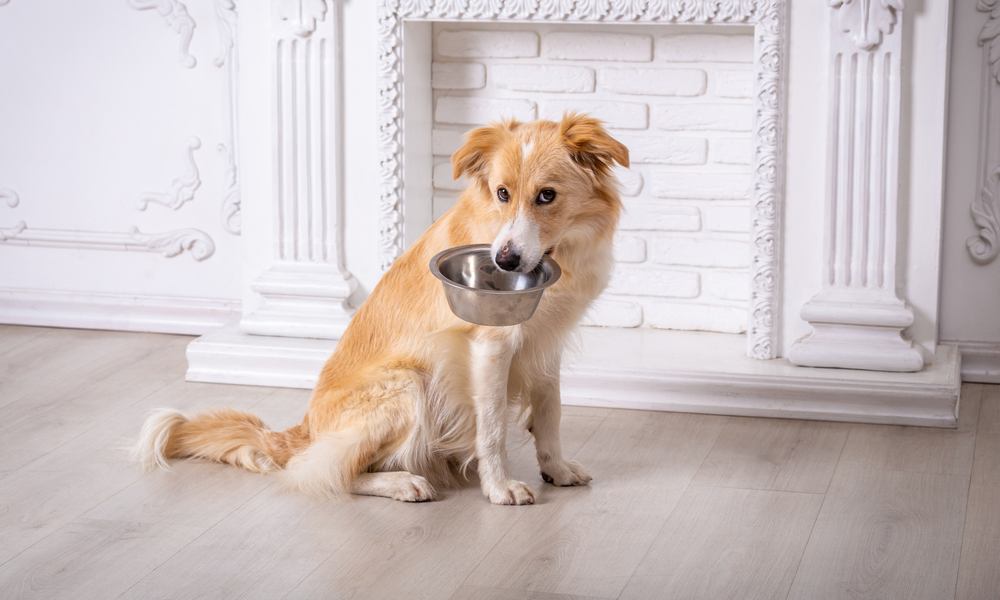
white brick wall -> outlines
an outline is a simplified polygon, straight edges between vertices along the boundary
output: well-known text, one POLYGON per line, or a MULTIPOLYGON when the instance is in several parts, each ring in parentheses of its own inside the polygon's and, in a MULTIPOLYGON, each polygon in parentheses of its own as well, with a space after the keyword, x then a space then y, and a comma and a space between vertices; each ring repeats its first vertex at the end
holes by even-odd
POLYGON ((434 25, 434 59, 432 75, 434 94, 434 215, 440 215, 452 205, 467 182, 452 182, 448 156, 460 145, 465 130, 504 117, 557 119, 567 111, 586 112, 604 120, 615 136, 630 148, 631 169, 617 169, 625 210, 615 242, 616 267, 608 290, 593 306, 583 321, 588 325, 704 330, 738 333, 745 331, 749 291, 751 148, 753 78, 752 69, 752 35, 707 33, 664 34, 663 26, 632 26, 502 25, 439 23, 434 25))

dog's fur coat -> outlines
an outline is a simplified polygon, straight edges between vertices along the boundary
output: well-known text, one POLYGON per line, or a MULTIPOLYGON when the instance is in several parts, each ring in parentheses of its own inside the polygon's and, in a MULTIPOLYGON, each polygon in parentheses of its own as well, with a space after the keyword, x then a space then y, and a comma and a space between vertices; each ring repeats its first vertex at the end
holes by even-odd
POLYGON ((559 436, 560 405, 559 382, 560 355, 567 337, 594 298, 605 288, 612 264, 612 239, 622 207, 611 170, 615 163, 628 167, 628 150, 608 134, 598 120, 569 113, 561 121, 505 122, 472 130, 452 159, 454 177, 467 176, 472 182, 455 206, 433 224, 391 267, 356 314, 323 370, 303 422, 283 432, 269 431, 256 416, 225 409, 189 417, 165 408, 147 419, 134 452, 145 467, 166 466, 168 457, 193 457, 229 463, 258 473, 283 469, 294 487, 323 494, 356 493, 413 501, 435 499, 436 487, 458 483, 470 465, 477 465, 484 495, 497 504, 531 504, 535 495, 529 486, 508 477, 505 447, 508 407, 520 405, 534 437, 543 479, 557 485, 586 485, 591 479, 579 465, 562 457, 559 436), (562 267, 562 278, 546 291, 534 316, 519 326, 482 327, 459 320, 449 309, 439 282, 429 273, 428 262, 440 250, 460 245, 493 242, 493 252, 513 252, 520 256, 518 270, 531 271, 548 251, 562 267))

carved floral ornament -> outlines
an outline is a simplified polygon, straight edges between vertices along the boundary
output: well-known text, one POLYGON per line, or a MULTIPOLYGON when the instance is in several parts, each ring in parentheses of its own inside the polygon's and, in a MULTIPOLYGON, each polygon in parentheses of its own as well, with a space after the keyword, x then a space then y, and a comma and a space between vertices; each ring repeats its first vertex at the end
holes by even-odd
POLYGON ((741 23, 754 26, 755 77, 753 146, 754 150, 754 178, 751 194, 753 209, 751 238, 753 251, 747 339, 749 356, 763 360, 776 357, 778 333, 774 315, 779 314, 781 185, 784 162, 783 122, 786 0, 379 0, 378 25, 378 111, 379 232, 382 269, 387 269, 403 250, 403 122, 402 83, 404 76, 402 26, 406 19, 462 19, 474 22, 501 22, 508 20, 547 22, 569 22, 573 21, 706 24, 741 23))
POLYGON ((838 12, 836 16, 842 32, 850 34, 851 39, 859 49, 872 50, 881 43, 883 35, 890 35, 898 17, 898 13, 903 10, 903 0, 829 0, 829 5, 838 12))
POLYGON ((300 37, 308 37, 315 31, 318 22, 324 21, 328 9, 326 0, 278 0, 275 6, 276 14, 279 21, 289 26, 294 34, 300 37))
POLYGON ((994 153, 997 145, 995 128, 991 127, 990 115, 995 113, 993 106, 998 99, 993 83, 1000 83, 1000 45, 997 41, 1000 36, 1000 0, 977 0, 977 11, 989 14, 979 34, 978 41, 984 48, 983 59, 987 79, 982 82, 981 107, 987 121, 981 123, 980 156, 981 167, 979 188, 970 205, 970 215, 977 232, 966 239, 966 246, 972 260, 979 265, 990 264, 1000 253, 1000 164, 996 164, 997 158, 994 153))

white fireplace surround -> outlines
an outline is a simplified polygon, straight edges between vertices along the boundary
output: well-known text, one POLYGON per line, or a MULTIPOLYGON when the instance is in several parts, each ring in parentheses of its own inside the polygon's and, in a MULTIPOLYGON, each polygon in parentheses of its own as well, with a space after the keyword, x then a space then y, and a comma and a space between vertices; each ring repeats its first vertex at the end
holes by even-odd
MULTIPOLYGON (((928 165, 944 165, 940 149, 899 156, 900 140, 942 142, 944 125, 915 128, 913 123, 944 123, 944 103, 935 101, 942 82, 919 68, 903 89, 899 64, 923 51, 905 49, 906 16, 899 1, 828 0, 826 10, 829 61, 814 60, 803 68, 802 57, 823 55, 804 44, 797 56, 789 56, 789 8, 783 0, 381 0, 378 5, 375 103, 379 266, 383 271, 431 221, 430 92, 431 22, 585 23, 754 26, 752 287, 747 336, 587 327, 581 332, 581 354, 566 362, 563 391, 566 402, 606 406, 946 426, 956 425, 959 357, 956 347, 936 343, 938 267, 939 228, 913 223, 940 211, 941 196, 918 195, 927 184, 942 186, 928 165), (823 217, 814 229, 787 226, 783 217, 791 211, 800 223, 823 217), (826 135, 825 159, 817 160, 815 140, 826 135), (794 139, 785 136, 790 120, 799 128, 794 139), (794 140, 799 151, 792 160, 785 147, 794 140), (825 104, 814 101, 827 84, 825 104), (800 93, 788 108, 789 89, 800 93)), ((240 182, 246 282, 240 322, 200 338, 189 346, 190 380, 310 387, 360 298, 359 286, 344 262, 344 154, 340 3, 333 0, 275 0, 240 5, 238 32, 241 69, 238 76, 240 182)), ((814 47, 818 31, 803 29, 814 47)))
POLYGON ((407 169, 407 153, 415 147, 411 156, 415 163, 430 145, 430 133, 426 125, 431 102, 427 76, 407 77, 407 72, 429 73, 425 51, 411 46, 426 45, 430 29, 419 25, 434 21, 501 23, 505 22, 658 24, 731 25, 752 25, 754 29, 754 72, 752 148, 751 293, 748 306, 747 355, 763 360, 777 357, 778 284, 781 280, 779 256, 780 248, 781 180, 783 168, 782 107, 784 93, 785 9, 783 0, 688 2, 619 1, 615 2, 449 0, 405 1, 382 1, 379 12, 378 94, 379 164, 381 187, 379 195, 381 260, 383 269, 402 253, 404 248, 430 224, 427 160, 407 169))

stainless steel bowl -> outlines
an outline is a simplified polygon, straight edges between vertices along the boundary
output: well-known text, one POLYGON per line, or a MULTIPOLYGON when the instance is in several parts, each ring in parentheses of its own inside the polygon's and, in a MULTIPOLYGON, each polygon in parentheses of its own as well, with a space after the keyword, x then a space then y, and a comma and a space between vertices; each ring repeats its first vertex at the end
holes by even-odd
POLYGON ((494 326, 507 326, 519 324, 529 319, 535 311, 545 289, 555 283, 561 277, 561 269, 553 259, 546 255, 538 266, 529 273, 505 271, 496 266, 492 259, 490 245, 477 244, 456 247, 440 252, 431 259, 430 270, 443 284, 448 304, 455 315, 466 321, 476 324, 494 326))

